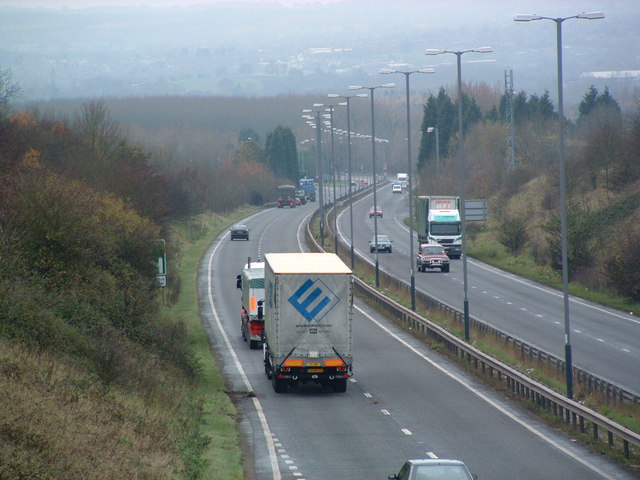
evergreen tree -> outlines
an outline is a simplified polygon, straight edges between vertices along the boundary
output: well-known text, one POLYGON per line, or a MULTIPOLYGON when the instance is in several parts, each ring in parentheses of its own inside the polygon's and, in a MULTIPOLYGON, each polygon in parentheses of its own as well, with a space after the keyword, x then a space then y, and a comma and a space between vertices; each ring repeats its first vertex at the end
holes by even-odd
MULTIPOLYGON (((471 97, 463 92, 462 95, 463 124, 463 128, 465 132, 474 124, 478 122, 482 119, 482 114, 478 105, 474 97, 471 97)), ((458 125, 457 114, 456 115, 455 124, 458 125)), ((457 113, 458 109, 457 103, 455 106, 457 113)))
POLYGON ((579 114, 579 121, 583 119, 591 113, 596 107, 599 93, 597 88, 593 85, 591 85, 580 103, 578 108, 579 114))
POLYGON ((485 118, 490 121, 496 123, 499 121, 499 112, 498 108, 494 105, 491 110, 487 112, 485 118))
POLYGON ((538 102, 536 113, 541 117, 548 119, 553 118, 555 115, 553 103, 550 97, 548 90, 545 90, 544 94, 540 98, 538 102))
POLYGON ((522 123, 526 121, 529 117, 529 105, 527 95, 524 91, 520 91, 513 99, 514 113, 514 123, 522 123))
POLYGON ((418 158, 418 168, 422 168, 427 164, 433 162, 436 156, 436 143, 435 134, 427 132, 429 127, 433 127, 438 128, 440 158, 446 157, 449 154, 448 147, 451 136, 456 130, 456 108, 450 97, 446 93, 443 87, 441 87, 436 98, 431 94, 425 103, 423 120, 421 126, 421 141, 418 158))
POLYGON ((428 128, 437 125, 437 111, 436 100, 433 95, 429 95, 423 109, 423 118, 421 126, 421 138, 418 156, 418 169, 422 168, 430 159, 434 158, 435 153, 435 135, 432 133, 428 133, 428 128))
POLYGON ((602 94, 597 97, 596 107, 599 108, 603 107, 610 108, 619 113, 621 112, 618 102, 611 96, 608 87, 606 85, 605 90, 602 94))
POLYGON ((296 184, 300 176, 297 152, 297 147, 295 137, 292 131, 289 127, 278 126, 273 131, 268 133, 265 142, 265 158, 268 168, 276 175, 290 180, 296 184))

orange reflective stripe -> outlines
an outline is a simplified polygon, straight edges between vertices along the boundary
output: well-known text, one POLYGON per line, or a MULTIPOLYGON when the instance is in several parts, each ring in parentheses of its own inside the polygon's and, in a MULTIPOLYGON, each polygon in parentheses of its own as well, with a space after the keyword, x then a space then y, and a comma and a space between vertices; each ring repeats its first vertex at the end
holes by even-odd
POLYGON ((330 367, 338 367, 343 366, 344 362, 340 359, 325 359, 324 364, 325 362, 325 366, 330 367))
POLYGON ((302 367, 303 365, 303 360, 301 359, 288 359, 284 361, 284 366, 289 367, 302 367))

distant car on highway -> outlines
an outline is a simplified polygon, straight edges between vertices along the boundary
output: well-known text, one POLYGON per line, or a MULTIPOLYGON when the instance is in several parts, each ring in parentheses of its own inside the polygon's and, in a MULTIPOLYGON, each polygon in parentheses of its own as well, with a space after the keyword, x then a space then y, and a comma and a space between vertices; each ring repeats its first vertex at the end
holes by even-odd
POLYGON ((375 215, 376 215, 382 218, 383 216, 383 209, 379 206, 372 206, 369 211, 369 218, 371 218, 375 215))
POLYGON ((406 461, 397 474, 392 474, 388 476, 388 480, 473 480, 477 479, 477 475, 471 474, 463 462, 459 460, 443 459, 433 459, 414 459, 406 461))
POLYGON ((392 253, 392 240, 386 235, 381 234, 377 236, 377 243, 374 235, 370 241, 369 240, 370 253, 374 253, 377 247, 378 252, 383 251, 387 251, 388 253, 392 253))
POLYGON ((230 232, 230 240, 240 239, 249 240, 249 230, 247 226, 243 224, 236 224, 231 227, 230 232))
POLYGON ((403 188, 401 183, 399 182, 394 182, 392 186, 392 193, 402 193, 403 188))

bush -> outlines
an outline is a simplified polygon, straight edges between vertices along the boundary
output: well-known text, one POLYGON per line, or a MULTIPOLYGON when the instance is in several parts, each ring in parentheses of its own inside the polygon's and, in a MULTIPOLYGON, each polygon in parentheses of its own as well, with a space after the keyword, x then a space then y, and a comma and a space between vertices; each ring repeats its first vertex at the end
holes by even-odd
POLYGON ((518 254, 525 247, 528 240, 527 223, 527 219, 523 217, 509 217, 511 218, 506 218, 498 225, 498 241, 508 249, 513 254, 518 254))
POLYGON ((605 270, 609 279, 611 287, 618 293, 626 297, 635 302, 640 301, 640 233, 634 228, 630 221, 621 231, 619 237, 619 241, 612 244, 612 258, 609 262, 605 264, 605 270))
MULTIPOLYGON (((597 223, 594 216, 585 208, 577 204, 572 204, 567 209, 567 248, 568 276, 569 280, 573 279, 573 274, 578 270, 589 266, 594 262, 597 245, 597 223)), ((553 215, 543 227, 547 235, 547 244, 552 268, 556 271, 562 271, 562 251, 561 220, 559 215, 553 215)))

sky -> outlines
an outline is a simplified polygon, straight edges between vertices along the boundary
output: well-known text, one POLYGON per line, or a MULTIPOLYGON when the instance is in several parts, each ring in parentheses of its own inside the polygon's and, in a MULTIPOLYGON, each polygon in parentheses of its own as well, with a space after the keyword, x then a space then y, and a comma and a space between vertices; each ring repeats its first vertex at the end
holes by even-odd
POLYGON ((0 8, 11 6, 0 14, 0 67, 10 68, 14 80, 22 85, 25 96, 68 95, 79 90, 85 95, 98 90, 104 95, 122 95, 128 92, 142 90, 165 94, 177 92, 219 94, 223 92, 267 94, 309 91, 319 87, 329 88, 323 75, 337 83, 376 81, 378 69, 401 64, 417 68, 435 67, 439 75, 414 81, 415 87, 430 91, 452 82, 455 59, 449 56, 425 57, 424 48, 464 49, 488 45, 494 48, 492 55, 464 58, 465 81, 504 85, 504 71, 513 68, 515 88, 540 95, 555 90, 555 30, 549 22, 520 23, 512 21, 516 13, 538 13, 552 17, 574 15, 583 11, 604 10, 607 19, 596 21, 571 21, 564 24, 566 100, 580 98, 591 82, 599 87, 609 86, 617 96, 631 98, 640 87, 637 77, 616 81, 596 80, 592 72, 635 72, 640 70, 640 53, 631 47, 640 39, 640 0, 187 0, 0 0, 0 8), (109 11, 94 7, 121 6, 109 11))
POLYGON ((178 5, 200 5, 220 3, 278 3, 283 5, 313 3, 325 4, 338 3, 346 0, 0 0, 0 6, 30 7, 67 8, 81 8, 110 5, 111 6, 137 6, 146 5, 154 7, 170 7, 178 5))

